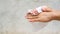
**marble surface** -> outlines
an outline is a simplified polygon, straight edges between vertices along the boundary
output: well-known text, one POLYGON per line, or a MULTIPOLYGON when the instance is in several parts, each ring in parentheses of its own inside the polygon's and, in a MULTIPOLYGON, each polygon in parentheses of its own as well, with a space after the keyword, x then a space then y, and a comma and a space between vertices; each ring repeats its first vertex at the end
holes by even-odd
MULTIPOLYGON (((1 34, 35 34, 31 32, 34 32, 34 30, 32 24, 27 21, 29 20, 26 20, 24 16, 25 16, 25 12, 26 13, 28 9, 33 8, 31 9, 44 5, 46 5, 54 9, 58 9, 59 11, 60 7, 60 0, 0 0, 0 34, 1 34), (28 33, 28 32, 29 32, 30 33, 28 33)), ((36 33, 41 34, 59 34, 60 32, 60 21, 52 21, 48 23, 47 26, 40 30, 41 31, 35 32, 36 34, 38 34, 36 33)))

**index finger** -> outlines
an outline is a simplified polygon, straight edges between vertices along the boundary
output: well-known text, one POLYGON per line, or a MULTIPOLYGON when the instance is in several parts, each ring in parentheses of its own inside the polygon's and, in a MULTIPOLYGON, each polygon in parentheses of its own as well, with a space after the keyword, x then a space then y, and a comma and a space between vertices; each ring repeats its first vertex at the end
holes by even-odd
POLYGON ((32 14, 27 14, 25 17, 25 18, 30 19, 38 18, 38 16, 30 15, 32 14))

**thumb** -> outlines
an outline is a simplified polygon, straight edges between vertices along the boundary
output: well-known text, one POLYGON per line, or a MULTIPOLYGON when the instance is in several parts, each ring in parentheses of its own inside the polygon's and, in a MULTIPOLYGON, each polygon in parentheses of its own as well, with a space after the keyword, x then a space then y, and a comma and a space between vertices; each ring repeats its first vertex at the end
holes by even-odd
POLYGON ((43 6, 42 9, 43 12, 51 12, 52 10, 52 9, 46 6, 43 6))

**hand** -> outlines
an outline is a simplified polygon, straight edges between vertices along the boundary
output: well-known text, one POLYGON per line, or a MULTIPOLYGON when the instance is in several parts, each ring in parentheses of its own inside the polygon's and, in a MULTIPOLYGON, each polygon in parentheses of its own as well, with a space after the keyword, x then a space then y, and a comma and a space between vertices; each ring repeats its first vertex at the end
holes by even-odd
MULTIPOLYGON (((52 20, 55 19, 56 15, 56 12, 52 9, 47 7, 43 7, 42 10, 44 12, 42 12, 38 15, 35 16, 27 13, 26 18, 31 22, 47 22, 52 20)), ((35 11, 34 9, 33 11, 35 11)))

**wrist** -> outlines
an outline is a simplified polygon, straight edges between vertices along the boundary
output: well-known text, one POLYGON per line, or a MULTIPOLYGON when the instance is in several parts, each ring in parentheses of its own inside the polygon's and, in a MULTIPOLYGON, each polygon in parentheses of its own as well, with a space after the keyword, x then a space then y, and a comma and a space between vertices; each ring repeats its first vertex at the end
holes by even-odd
POLYGON ((58 10, 56 11, 53 10, 53 14, 54 14, 53 20, 60 20, 60 12, 58 10))

